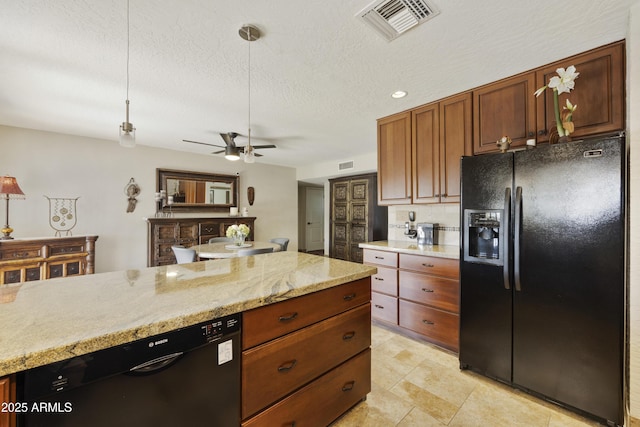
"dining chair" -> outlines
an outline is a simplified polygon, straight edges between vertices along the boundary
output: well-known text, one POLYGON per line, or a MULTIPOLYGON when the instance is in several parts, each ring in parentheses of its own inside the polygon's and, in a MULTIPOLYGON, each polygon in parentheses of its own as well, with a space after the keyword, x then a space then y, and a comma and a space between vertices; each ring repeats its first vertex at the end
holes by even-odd
POLYGON ((177 263, 180 264, 191 263, 196 261, 196 253, 195 249, 187 248, 183 246, 175 245, 171 247, 173 251, 176 258, 177 263))
POLYGON ((273 238, 269 240, 269 242, 279 244, 281 247, 281 251, 286 251, 288 246, 289 240, 291 239, 287 238, 273 238))
POLYGON ((208 240, 208 243, 213 243, 228 242, 232 242, 233 240, 232 238, 226 237, 213 237, 208 240))
POLYGON ((238 257, 254 255, 258 254, 269 253, 273 252, 273 248, 269 247, 270 248, 259 248, 245 249, 241 249, 237 251, 238 257))

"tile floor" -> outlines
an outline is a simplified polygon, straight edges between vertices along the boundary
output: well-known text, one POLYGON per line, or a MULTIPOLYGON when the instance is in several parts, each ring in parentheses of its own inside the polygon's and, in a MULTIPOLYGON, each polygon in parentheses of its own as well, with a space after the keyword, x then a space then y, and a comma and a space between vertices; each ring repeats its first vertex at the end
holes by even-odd
POLYGON ((518 426, 533 427, 565 427, 600 426, 597 422, 583 418, 556 406, 471 372, 459 370, 457 356, 434 346, 411 339, 374 325, 372 329, 372 391, 366 399, 334 423, 331 427, 383 427, 387 426, 410 427, 448 426, 469 427, 475 426, 510 427, 518 426))

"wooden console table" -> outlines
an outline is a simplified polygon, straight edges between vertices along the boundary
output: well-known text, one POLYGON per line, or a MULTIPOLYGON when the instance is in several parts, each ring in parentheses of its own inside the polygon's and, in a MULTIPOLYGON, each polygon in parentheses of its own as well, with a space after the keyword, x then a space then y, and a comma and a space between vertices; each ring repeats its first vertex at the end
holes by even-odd
POLYGON ((99 236, 87 236, 56 237, 46 238, 30 238, 7 240, 0 240, 0 285, 78 275, 93 274, 95 269, 95 243, 99 236))

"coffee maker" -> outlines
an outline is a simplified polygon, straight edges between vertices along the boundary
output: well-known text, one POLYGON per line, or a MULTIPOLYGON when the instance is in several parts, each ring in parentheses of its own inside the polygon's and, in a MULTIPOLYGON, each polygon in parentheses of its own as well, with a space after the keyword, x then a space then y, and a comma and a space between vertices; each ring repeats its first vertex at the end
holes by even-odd
POLYGON ((416 225, 417 233, 417 245, 438 245, 438 237, 436 229, 439 224, 429 223, 419 223, 416 225))

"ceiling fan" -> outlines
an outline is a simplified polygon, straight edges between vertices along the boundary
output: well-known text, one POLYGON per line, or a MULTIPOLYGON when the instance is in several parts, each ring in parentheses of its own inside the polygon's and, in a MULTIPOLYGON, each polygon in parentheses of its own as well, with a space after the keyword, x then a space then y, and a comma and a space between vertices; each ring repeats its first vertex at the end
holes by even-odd
POLYGON ((229 132, 227 133, 219 133, 226 145, 222 146, 213 144, 183 139, 184 142, 218 147, 224 149, 211 153, 214 154, 225 153, 225 158, 234 161, 240 159, 240 153, 243 153, 245 158, 245 162, 251 163, 253 156, 259 157, 263 155, 254 152, 255 149, 277 148, 274 144, 262 145, 253 145, 249 142, 246 146, 237 146, 234 139, 241 134, 234 132, 229 132))

